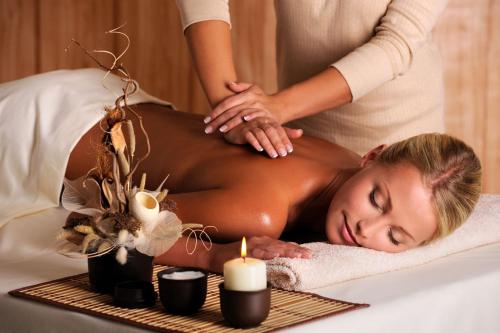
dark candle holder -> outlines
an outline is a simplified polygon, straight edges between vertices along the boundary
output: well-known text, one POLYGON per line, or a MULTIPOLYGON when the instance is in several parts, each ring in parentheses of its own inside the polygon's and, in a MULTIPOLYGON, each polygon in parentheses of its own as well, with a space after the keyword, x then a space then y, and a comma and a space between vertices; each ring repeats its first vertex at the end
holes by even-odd
POLYGON ((158 283, 159 288, 160 300, 166 311, 172 314, 187 315, 197 312, 203 305, 205 303, 207 291, 207 272, 196 268, 169 268, 161 271, 157 273, 158 283), (198 271, 204 274, 202 277, 191 279, 176 280, 163 278, 162 275, 181 271, 198 271))
POLYGON ((126 308, 142 308, 154 306, 156 302, 157 294, 154 290, 153 284, 151 282, 137 281, 126 281, 124 282, 120 282, 115 285, 113 297, 113 305, 126 308))
POLYGON ((110 252, 100 256, 88 258, 88 271, 90 286, 94 292, 113 294, 115 285, 118 283, 128 281, 135 281, 152 282, 153 266, 153 257, 141 253, 134 249, 127 252, 127 261, 125 265, 118 263, 116 259, 116 249, 110 252))
POLYGON ((220 283, 219 286, 221 311, 226 321, 232 326, 238 328, 244 328, 257 326, 266 319, 270 311, 271 297, 271 288, 269 284, 266 289, 255 291, 240 291, 228 290, 224 288, 224 283, 220 283))

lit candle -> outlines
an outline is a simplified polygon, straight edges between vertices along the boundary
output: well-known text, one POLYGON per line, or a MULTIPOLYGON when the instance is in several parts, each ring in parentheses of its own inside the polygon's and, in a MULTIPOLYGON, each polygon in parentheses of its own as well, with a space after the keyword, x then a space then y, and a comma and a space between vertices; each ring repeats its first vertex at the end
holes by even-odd
POLYGON ((226 262, 223 267, 224 279, 224 288, 229 290, 242 291, 254 291, 266 289, 267 285, 266 268, 265 262, 256 258, 246 257, 246 242, 245 237, 243 237, 241 249, 241 258, 237 258, 226 262))

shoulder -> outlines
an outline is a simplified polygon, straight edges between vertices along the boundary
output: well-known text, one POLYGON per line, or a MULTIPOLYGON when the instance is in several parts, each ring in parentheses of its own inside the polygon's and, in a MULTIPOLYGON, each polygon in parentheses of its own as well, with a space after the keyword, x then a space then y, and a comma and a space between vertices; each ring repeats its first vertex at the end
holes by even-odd
POLYGON ((231 205, 235 205, 236 214, 241 216, 243 220, 251 221, 253 226, 259 229, 258 234, 277 238, 281 234, 285 227, 287 222, 289 206, 290 204, 286 189, 274 180, 269 178, 263 177, 244 181, 225 190, 230 200, 231 205))

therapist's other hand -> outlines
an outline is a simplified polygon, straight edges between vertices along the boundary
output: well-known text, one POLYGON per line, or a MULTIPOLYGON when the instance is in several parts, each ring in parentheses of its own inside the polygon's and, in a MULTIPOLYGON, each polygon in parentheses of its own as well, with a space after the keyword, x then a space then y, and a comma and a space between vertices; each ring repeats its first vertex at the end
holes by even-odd
MULTIPOLYGON (((265 236, 260 236, 256 237, 252 237, 247 240, 248 256, 259 259, 267 260, 278 257, 299 258, 303 258, 307 259, 312 257, 312 251, 293 242, 287 242, 275 239, 265 236)), ((241 241, 222 244, 213 244, 214 248, 210 252, 210 261, 209 266, 211 271, 218 272, 223 272, 223 264, 230 259, 239 258, 240 256, 241 241)))
POLYGON ((233 82, 227 85, 235 94, 226 98, 215 107, 204 120, 206 124, 205 133, 210 134, 217 130, 223 133, 227 133, 243 122, 252 120, 258 117, 266 117, 274 119, 277 123, 282 124, 280 113, 284 106, 276 95, 268 95, 257 85, 246 83, 235 83, 233 82))
POLYGON ((283 127, 276 121, 272 118, 266 117, 259 117, 246 122, 242 123, 230 131, 224 134, 224 138, 229 142, 235 144, 249 144, 254 147, 257 151, 265 151, 271 158, 275 158, 279 156, 285 157, 289 153, 293 152, 293 146, 290 139, 296 139, 301 137, 304 132, 300 129, 295 129, 283 127))

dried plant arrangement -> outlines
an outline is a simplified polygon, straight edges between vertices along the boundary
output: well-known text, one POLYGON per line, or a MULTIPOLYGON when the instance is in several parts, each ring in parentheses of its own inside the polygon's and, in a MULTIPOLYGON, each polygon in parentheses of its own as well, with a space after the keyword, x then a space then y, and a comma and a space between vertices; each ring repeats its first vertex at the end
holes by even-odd
MULTIPOLYGON (((139 166, 150 154, 151 150, 149 138, 141 117, 128 103, 128 98, 139 90, 138 83, 130 77, 129 73, 120 61, 129 47, 130 39, 126 34, 120 31, 121 27, 106 32, 124 37, 127 43, 124 50, 117 56, 112 52, 104 50, 89 51, 73 38, 72 42, 84 51, 98 66, 106 71, 103 80, 104 87, 107 76, 111 73, 119 76, 123 82, 122 94, 117 98, 113 106, 105 108, 105 115, 100 124, 103 134, 101 142, 96 147, 96 165, 86 175, 74 180, 65 179, 61 205, 68 210, 79 214, 70 214, 58 238, 61 242, 58 248, 59 253, 72 257, 91 257, 103 255, 116 249, 116 260, 122 264, 126 263, 128 250, 133 249, 150 256, 156 256, 165 252, 180 238, 185 230, 189 230, 190 234, 208 239, 209 246, 201 242, 208 250, 211 245, 210 238, 201 224, 183 224, 172 210, 175 204, 167 198, 168 190, 163 188, 168 175, 154 191, 145 189, 146 173, 142 174, 139 186, 133 186, 133 176, 139 166), (146 152, 140 157, 136 157, 136 129, 137 125, 146 144, 146 152), (104 53, 110 55, 113 60, 110 66, 103 65, 92 53, 104 53)), ((188 252, 193 253, 194 249, 188 252)))

